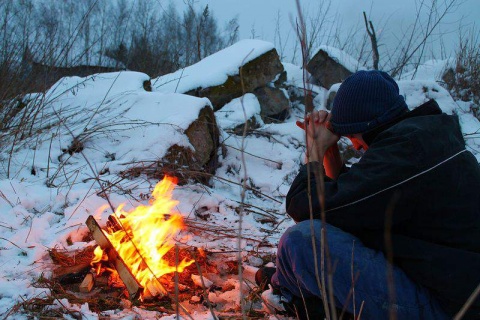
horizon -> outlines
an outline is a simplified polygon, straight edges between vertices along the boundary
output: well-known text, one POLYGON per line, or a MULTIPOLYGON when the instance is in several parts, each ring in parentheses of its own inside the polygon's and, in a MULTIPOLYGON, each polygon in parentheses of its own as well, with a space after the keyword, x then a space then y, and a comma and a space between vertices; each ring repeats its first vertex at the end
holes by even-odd
MULTIPOLYGON (((291 56, 298 41, 292 25, 292 20, 298 16, 296 1, 292 0, 245 0, 241 2, 230 0, 194 0, 195 8, 202 8, 208 4, 210 10, 218 21, 219 27, 223 27, 231 19, 238 17, 239 29, 239 39, 255 38, 271 42, 279 49, 281 39, 283 48, 279 53, 283 55, 283 60, 287 62, 298 62, 298 51, 296 56, 291 56), (276 35, 277 21, 280 29, 276 35)), ((386 50, 393 51, 398 39, 414 23, 417 0, 407 0, 400 2, 391 0, 383 1, 368 0, 364 1, 350 0, 324 1, 324 5, 331 5, 326 17, 327 30, 332 27, 332 22, 337 22, 341 24, 340 36, 346 37, 348 33, 356 30, 356 39, 363 37, 366 33, 363 17, 363 11, 367 13, 367 18, 371 20, 376 30, 382 57, 386 50)), ((453 0, 455 4, 451 13, 447 14, 430 37, 423 60, 442 59, 453 56, 459 39, 461 30, 469 30, 473 27, 477 28, 480 20, 480 7, 477 0, 453 0)), ((306 21, 311 13, 315 14, 319 8, 315 0, 299 1, 306 21)), ((319 40, 317 45, 329 43, 336 30, 330 30, 319 40)), ((426 14, 427 7, 423 7, 420 12, 423 18, 426 14)), ((443 8, 445 0, 438 5, 443 8)), ((186 7, 185 2, 181 9, 186 7)))

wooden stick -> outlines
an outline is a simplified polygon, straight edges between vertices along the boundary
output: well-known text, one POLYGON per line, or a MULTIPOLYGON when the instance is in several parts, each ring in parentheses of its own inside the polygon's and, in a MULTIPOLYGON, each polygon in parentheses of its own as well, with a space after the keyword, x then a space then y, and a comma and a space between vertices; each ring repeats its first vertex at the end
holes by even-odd
POLYGON ((79 290, 80 292, 87 293, 91 291, 93 287, 94 283, 94 279, 93 274, 89 273, 88 273, 80 285, 79 290))
POLYGON ((107 253, 109 260, 114 266, 118 273, 121 279, 125 285, 129 294, 129 298, 132 300, 136 298, 143 290, 143 288, 139 283, 128 267, 105 235, 96 221, 93 216, 89 216, 86 223, 94 239, 101 248, 107 253))

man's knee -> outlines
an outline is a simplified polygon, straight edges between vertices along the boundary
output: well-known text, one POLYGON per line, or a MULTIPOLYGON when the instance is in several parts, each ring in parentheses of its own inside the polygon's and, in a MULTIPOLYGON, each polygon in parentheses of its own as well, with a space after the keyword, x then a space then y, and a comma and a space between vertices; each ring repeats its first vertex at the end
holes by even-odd
POLYGON ((295 240, 307 241, 311 242, 312 236, 312 229, 315 236, 318 240, 326 238, 329 243, 331 239, 332 240, 337 243, 346 241, 351 242, 351 240, 356 239, 354 236, 340 229, 326 223, 323 223, 321 220, 316 219, 312 220, 306 220, 298 223, 293 226, 289 227, 286 231, 282 236, 280 240, 280 246, 282 243, 289 242, 290 238, 295 238, 295 240), (298 239, 301 237, 303 239, 298 239))

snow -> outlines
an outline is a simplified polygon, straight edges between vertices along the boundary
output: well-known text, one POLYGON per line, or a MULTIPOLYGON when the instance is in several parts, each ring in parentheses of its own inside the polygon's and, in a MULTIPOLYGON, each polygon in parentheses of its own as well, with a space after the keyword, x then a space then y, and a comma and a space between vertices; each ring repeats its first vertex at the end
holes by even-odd
MULTIPOLYGON (((110 200, 115 207, 126 202, 126 209, 149 202, 140 196, 150 193, 157 181, 142 176, 130 179, 120 179, 118 174, 129 168, 131 162, 159 160, 173 144, 192 147, 183 132, 195 120, 202 109, 212 107, 208 99, 174 93, 178 81, 168 82, 179 77, 182 71, 157 79, 156 92, 145 92, 142 82, 150 80, 146 74, 135 72, 122 72, 98 74, 83 78, 75 77, 63 78, 44 94, 31 94, 23 98, 31 111, 40 110, 33 137, 8 141, 0 146, 0 228, 2 232, 0 240, 0 316, 5 317, 19 301, 48 295, 46 288, 36 288, 33 284, 40 276, 49 277, 53 266, 47 251, 53 248, 73 250, 95 244, 82 242, 88 232, 85 222, 90 214, 103 224, 111 213, 107 202, 99 193, 100 189, 94 177, 98 176, 110 192, 110 200), (73 137, 81 137, 84 145, 83 154, 62 152, 72 143, 73 137), (39 103, 42 109, 34 109, 39 103)), ((176 208, 185 218, 189 226, 188 237, 182 245, 200 248, 210 251, 218 266, 218 273, 203 274, 213 285, 220 286, 227 284, 232 290, 209 292, 209 299, 225 308, 238 309, 240 290, 248 294, 250 290, 234 276, 227 274, 227 261, 237 259, 236 251, 240 249, 247 283, 252 283, 257 268, 263 264, 273 265, 268 258, 275 254, 280 235, 294 222, 285 215, 285 197, 304 156, 304 132, 295 126, 295 121, 303 117, 302 104, 294 104, 290 118, 279 124, 266 124, 261 121, 259 102, 253 94, 246 94, 227 104, 215 113, 220 130, 222 149, 219 156, 220 165, 208 186, 192 182, 175 188, 173 195, 180 202, 176 208), (261 126, 245 138, 227 132, 253 116, 261 126), (247 181, 240 248, 236 238, 224 234, 237 234, 243 181, 247 181)), ((469 111, 469 104, 453 100, 448 93, 425 68, 419 68, 416 80, 402 80, 397 83, 411 110, 430 99, 436 99, 444 112, 458 115, 469 148, 480 162, 480 123, 469 111)), ((271 44, 255 40, 242 41, 230 51, 218 53, 184 70, 177 92, 221 83, 228 75, 236 73, 247 55, 249 60, 272 48, 271 44)), ((105 316, 115 319, 176 319, 175 315, 133 307, 95 314, 87 304, 77 305, 61 299, 52 308, 67 308, 81 312, 84 319, 98 319, 105 316)), ((288 84, 301 87, 304 78, 301 68, 285 63, 288 84)), ((209 310, 194 300, 186 302, 194 319, 213 319, 209 310)), ((327 89, 316 88, 320 96, 314 100, 316 108, 324 108, 327 89)), ((264 298, 279 303, 278 297, 266 290, 264 298)), ((26 319, 26 315, 16 312, 11 318, 26 319)))
POLYGON ((440 60, 429 60, 424 63, 417 68, 417 70, 411 70, 401 75, 400 80, 414 80, 439 81, 443 81, 442 77, 446 70, 450 69, 448 68, 454 69, 455 65, 455 59, 451 58, 450 59, 440 60))
POLYGON ((191 277, 195 285, 199 287, 203 287, 208 288, 212 286, 213 284, 213 282, 206 277, 203 277, 199 275, 196 275, 192 274, 191 277))
POLYGON ((432 99, 436 100, 443 112, 449 114, 453 114, 456 109, 458 109, 456 103, 450 95, 447 90, 434 81, 420 80, 414 80, 410 81, 397 81, 400 90, 400 94, 403 95, 408 106, 412 109, 432 99))
POLYGON ((468 101, 454 101, 446 89, 439 84, 443 82, 442 75, 451 67, 454 71, 455 63, 453 58, 442 60, 430 60, 419 66, 417 70, 412 70, 401 76, 402 81, 398 81, 401 95, 404 95, 408 106, 412 109, 431 99, 435 99, 444 113, 457 115, 466 141, 466 148, 474 154, 478 162, 480 162, 480 123, 478 119, 472 115, 470 108, 472 104, 468 101))
POLYGON ((260 116, 260 104, 258 100, 254 94, 248 93, 242 97, 234 99, 219 110, 215 112, 217 122, 219 126, 225 129, 233 129, 236 127, 245 123, 245 119, 249 119, 254 118, 258 124, 263 125, 263 121, 260 116), (237 112, 244 110, 245 114, 242 112, 237 112))
MULTIPOLYGON (((300 67, 286 62, 282 62, 285 72, 286 70, 287 76, 287 84, 288 84, 301 88, 303 87, 304 76, 304 72, 303 68, 300 67)), ((312 76, 305 69, 305 73, 306 79, 308 79, 312 76)))
POLYGON ((169 74, 161 76, 152 80, 152 84, 156 91, 166 93, 184 93, 194 89, 219 85, 224 83, 229 76, 238 75, 240 67, 274 48, 273 44, 265 41, 249 39, 239 41, 235 44, 205 58, 193 65, 169 74))

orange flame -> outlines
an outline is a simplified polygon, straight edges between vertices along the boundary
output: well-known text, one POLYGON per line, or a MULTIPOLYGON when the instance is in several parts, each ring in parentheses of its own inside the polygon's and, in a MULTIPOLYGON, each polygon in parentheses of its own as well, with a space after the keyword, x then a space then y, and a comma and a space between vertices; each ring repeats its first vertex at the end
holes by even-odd
MULTIPOLYGON (((129 212, 123 210, 124 204, 120 205, 114 214, 123 227, 118 231, 103 231, 137 280, 145 288, 150 288, 165 293, 165 291, 157 279, 166 274, 177 271, 181 272, 195 261, 183 259, 177 266, 169 264, 163 257, 175 244, 174 237, 185 228, 182 216, 172 210, 179 202, 172 199, 172 192, 177 182, 176 178, 167 176, 156 185, 152 193, 152 198, 148 206, 140 205, 129 212)), ((96 252, 96 259, 98 259, 98 252, 96 252)))

